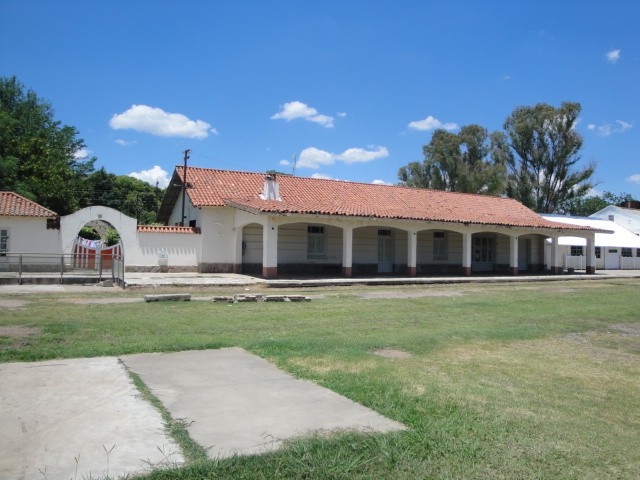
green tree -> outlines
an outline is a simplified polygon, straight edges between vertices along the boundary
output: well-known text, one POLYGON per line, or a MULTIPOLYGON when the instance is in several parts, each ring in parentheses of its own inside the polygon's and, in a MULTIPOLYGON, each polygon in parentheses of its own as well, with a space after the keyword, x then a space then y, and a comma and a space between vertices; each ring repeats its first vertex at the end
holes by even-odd
POLYGON ((86 178, 82 206, 99 205, 110 207, 137 219, 140 224, 146 224, 155 223, 157 212, 161 202, 164 191, 135 178, 124 175, 119 176, 108 172, 101 167, 86 178))
POLYGON ((540 213, 560 213, 568 203, 584 197, 593 188, 594 184, 591 179, 595 171, 595 165, 591 164, 583 168, 577 168, 583 140, 575 128, 581 107, 579 103, 565 102, 558 108, 542 103, 532 107, 524 106, 516 108, 506 120, 504 126, 512 150, 515 155, 509 155, 509 172, 507 188, 507 194, 540 213))
POLYGON ((478 193, 492 195, 500 194, 504 191, 508 153, 505 136, 499 132, 488 133, 486 129, 478 125, 462 126, 458 134, 441 129, 435 130, 429 143, 423 147, 424 162, 413 162, 399 169, 398 176, 402 184, 413 187, 470 193, 478 193))
POLYGON ((610 205, 622 205, 629 201, 635 201, 634 197, 629 193, 616 194, 606 191, 602 195, 577 198, 575 198, 566 203, 563 209, 566 214, 577 216, 589 216, 610 205))
POLYGON ((24 86, 14 77, 0 78, 0 189, 14 191, 29 198, 62 215, 73 212, 79 205, 79 193, 82 189, 82 182, 88 173, 92 172, 95 159, 77 158, 77 154, 85 147, 84 141, 77 136, 78 132, 74 127, 63 125, 54 119, 54 111, 49 103, 39 97, 30 89, 25 91, 24 86))

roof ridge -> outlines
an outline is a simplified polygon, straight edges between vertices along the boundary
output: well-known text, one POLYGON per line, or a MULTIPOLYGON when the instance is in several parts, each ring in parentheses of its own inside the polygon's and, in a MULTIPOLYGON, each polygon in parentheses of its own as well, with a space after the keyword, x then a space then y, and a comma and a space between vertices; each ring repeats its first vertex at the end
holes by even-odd
MULTIPOLYGON (((512 198, 493 195, 485 195, 485 194, 449 191, 434 189, 430 188, 412 187, 404 185, 396 185, 378 184, 347 180, 307 177, 303 177, 286 174, 282 174, 285 178, 294 179, 309 180, 319 182, 336 182, 344 184, 348 184, 368 186, 379 188, 393 188, 411 191, 426 191, 433 192, 437 194, 441 194, 467 196, 498 199, 503 200, 516 200, 512 198)), ((187 169, 201 170, 219 172, 238 173, 252 175, 266 175, 268 172, 256 172, 237 170, 231 170, 207 167, 202 167, 188 166, 187 169)), ((176 165, 176 168, 185 168, 181 165, 176 165)))

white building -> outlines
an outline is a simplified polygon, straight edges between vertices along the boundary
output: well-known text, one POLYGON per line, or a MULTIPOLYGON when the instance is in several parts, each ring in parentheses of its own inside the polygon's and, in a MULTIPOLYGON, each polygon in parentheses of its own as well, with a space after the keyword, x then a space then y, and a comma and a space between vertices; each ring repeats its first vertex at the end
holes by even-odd
POLYGON ((610 205, 591 215, 590 218, 594 218, 608 220, 612 221, 628 230, 636 235, 640 235, 640 209, 628 208, 610 205))
MULTIPOLYGON (((636 235, 614 221, 587 217, 572 217, 557 215, 542 215, 549 220, 597 229, 600 232, 595 234, 596 269, 640 269, 640 236, 636 235), (603 233, 607 230, 611 233, 603 233)), ((563 236, 558 239, 564 268, 586 269, 586 243, 584 238, 573 236, 563 236)), ((546 255, 550 255, 550 247, 548 246, 546 255)), ((547 256, 546 263, 550 262, 547 256)))

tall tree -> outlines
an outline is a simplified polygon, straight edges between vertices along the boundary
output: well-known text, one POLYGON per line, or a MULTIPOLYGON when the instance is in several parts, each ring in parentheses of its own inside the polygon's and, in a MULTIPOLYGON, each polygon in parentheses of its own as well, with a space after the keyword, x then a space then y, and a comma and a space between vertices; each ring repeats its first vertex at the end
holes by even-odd
POLYGON ((164 193, 162 189, 150 185, 145 182, 129 176, 108 173, 104 168, 100 168, 87 177, 84 183, 85 193, 81 201, 81 207, 93 205, 99 205, 112 208, 137 219, 140 224, 148 224, 156 222, 156 215, 164 193))
POLYGON ((413 162, 399 169, 398 176, 403 185, 421 188, 429 188, 448 191, 494 195, 503 193, 508 152, 504 135, 499 132, 488 133, 486 129, 478 125, 473 124, 462 127, 457 135, 440 128, 435 131, 429 143, 423 147, 424 162, 413 162))
POLYGON ((531 107, 525 106, 517 107, 505 121, 504 126, 512 150, 515 155, 510 156, 507 194, 540 213, 549 213, 562 212, 567 203, 583 197, 595 186, 591 179, 595 170, 595 165, 591 164, 581 168, 577 167, 583 140, 575 128, 581 109, 580 103, 565 102, 558 108, 542 103, 531 107))
POLYGON ((78 154, 85 146, 84 141, 77 137, 78 133, 74 127, 63 125, 54 119, 54 112, 50 104, 36 95, 31 89, 25 91, 24 86, 14 77, 0 78, 0 189, 14 191, 25 196, 62 215, 70 213, 78 207, 82 181, 93 169, 94 159, 78 158, 78 154))
POLYGON ((564 213, 576 216, 588 216, 610 205, 614 205, 618 206, 623 205, 627 202, 634 202, 638 201, 629 193, 615 194, 606 190, 602 195, 591 196, 572 199, 563 206, 564 213))

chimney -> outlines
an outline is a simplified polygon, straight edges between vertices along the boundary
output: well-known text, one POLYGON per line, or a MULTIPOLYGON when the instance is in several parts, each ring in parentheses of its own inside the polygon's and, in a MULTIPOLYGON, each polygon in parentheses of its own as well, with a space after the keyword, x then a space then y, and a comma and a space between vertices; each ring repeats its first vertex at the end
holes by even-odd
POLYGON ((276 174, 270 173, 265 176, 263 192, 259 197, 263 200, 282 201, 279 194, 279 186, 277 181, 276 174))

